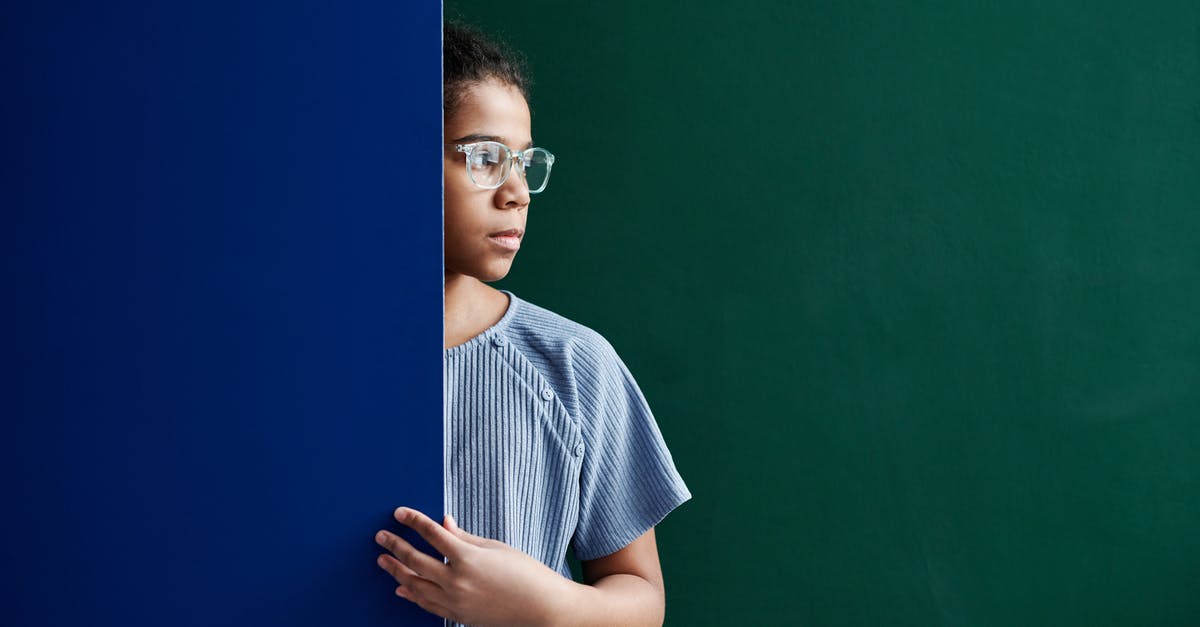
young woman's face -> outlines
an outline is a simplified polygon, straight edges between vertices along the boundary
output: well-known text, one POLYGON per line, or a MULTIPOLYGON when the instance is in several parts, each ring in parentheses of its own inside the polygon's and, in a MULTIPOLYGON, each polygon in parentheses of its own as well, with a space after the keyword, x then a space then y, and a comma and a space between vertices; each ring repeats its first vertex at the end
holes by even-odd
POLYGON ((444 233, 446 274, 460 274, 474 277, 482 281, 497 281, 508 274, 520 243, 523 239, 530 196, 523 178, 514 165, 506 181, 497 189, 481 189, 472 183, 466 170, 464 153, 455 151, 453 145, 491 140, 501 142, 515 152, 532 146, 530 111, 524 98, 516 88, 498 81, 488 81, 469 86, 452 117, 445 121, 444 134, 447 144, 444 168, 444 233))

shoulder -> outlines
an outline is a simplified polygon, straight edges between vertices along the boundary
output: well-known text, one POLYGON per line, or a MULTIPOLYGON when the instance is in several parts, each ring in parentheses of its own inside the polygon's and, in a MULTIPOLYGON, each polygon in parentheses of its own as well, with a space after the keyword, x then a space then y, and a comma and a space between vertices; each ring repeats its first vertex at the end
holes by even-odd
POLYGON ((518 297, 510 292, 514 314, 506 330, 510 338, 523 344, 539 356, 550 358, 567 359, 576 371, 601 368, 618 359, 614 348, 600 333, 585 325, 518 297))
POLYGON ((565 400, 573 401, 574 409, 589 413, 588 408, 602 397, 624 389, 626 380, 630 378, 628 371, 610 342, 597 331, 585 325, 518 297, 509 291, 513 313, 504 333, 540 373, 547 378, 565 400))

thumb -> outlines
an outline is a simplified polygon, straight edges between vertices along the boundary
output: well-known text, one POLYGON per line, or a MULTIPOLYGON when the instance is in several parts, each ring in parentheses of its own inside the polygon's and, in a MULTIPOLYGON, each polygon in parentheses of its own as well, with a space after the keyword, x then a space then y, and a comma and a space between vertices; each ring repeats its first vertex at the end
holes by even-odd
POLYGON ((476 536, 460 528, 452 516, 447 514, 445 517, 445 528, 459 538, 473 545, 481 546, 489 541, 485 538, 476 536))

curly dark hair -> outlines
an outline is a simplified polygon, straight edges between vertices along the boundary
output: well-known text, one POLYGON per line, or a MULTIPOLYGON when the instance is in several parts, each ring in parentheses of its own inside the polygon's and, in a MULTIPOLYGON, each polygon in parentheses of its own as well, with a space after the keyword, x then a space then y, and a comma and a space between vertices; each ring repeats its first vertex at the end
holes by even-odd
POLYGON ((525 60, 520 54, 499 41, 490 38, 474 27, 450 19, 443 24, 443 102, 445 119, 451 118, 469 85, 489 80, 497 80, 517 88, 525 99, 529 100, 528 90, 530 82, 526 72, 525 60))

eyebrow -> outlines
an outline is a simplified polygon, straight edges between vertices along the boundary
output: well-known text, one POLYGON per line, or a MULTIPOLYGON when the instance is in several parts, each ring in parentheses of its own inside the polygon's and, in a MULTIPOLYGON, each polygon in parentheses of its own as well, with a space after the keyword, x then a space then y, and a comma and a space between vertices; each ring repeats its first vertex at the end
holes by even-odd
MULTIPOLYGON (((451 140, 451 143, 468 143, 486 141, 494 141, 506 144, 503 137, 483 134, 470 134, 457 139, 451 140)), ((531 148, 535 145, 531 139, 521 150, 531 148)))

